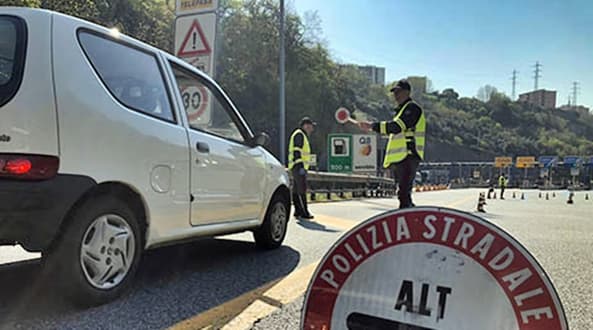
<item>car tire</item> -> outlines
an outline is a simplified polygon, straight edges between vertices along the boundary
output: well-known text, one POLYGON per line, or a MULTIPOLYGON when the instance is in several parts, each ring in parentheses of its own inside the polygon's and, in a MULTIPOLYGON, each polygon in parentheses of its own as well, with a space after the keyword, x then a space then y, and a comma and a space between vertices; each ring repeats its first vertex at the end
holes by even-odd
POLYGON ((274 249, 281 246, 286 235, 289 216, 289 209, 287 201, 279 195, 275 195, 272 199, 268 207, 263 223, 258 229, 254 231, 254 237, 256 245, 260 248, 267 249, 274 249))
POLYGON ((138 267, 143 245, 142 231, 136 215, 128 205, 116 197, 110 196, 98 196, 88 199, 74 209, 66 220, 60 236, 56 240, 46 255, 45 266, 50 279, 59 291, 63 295, 75 305, 86 307, 100 305, 113 300, 124 294, 130 287, 138 267))

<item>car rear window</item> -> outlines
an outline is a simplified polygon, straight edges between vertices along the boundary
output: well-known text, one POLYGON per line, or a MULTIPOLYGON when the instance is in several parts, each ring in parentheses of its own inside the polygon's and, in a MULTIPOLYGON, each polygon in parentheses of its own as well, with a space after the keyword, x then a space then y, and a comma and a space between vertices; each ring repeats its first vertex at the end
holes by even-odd
POLYGON ((15 94, 21 82, 24 65, 26 42, 26 27, 23 20, 12 16, 0 15, 0 107, 8 102, 15 94))
POLYGON ((168 122, 174 122, 175 120, 169 97, 161 70, 155 55, 133 47, 126 44, 89 31, 81 30, 78 35, 82 47, 95 70, 111 94, 121 103, 131 109, 168 122))

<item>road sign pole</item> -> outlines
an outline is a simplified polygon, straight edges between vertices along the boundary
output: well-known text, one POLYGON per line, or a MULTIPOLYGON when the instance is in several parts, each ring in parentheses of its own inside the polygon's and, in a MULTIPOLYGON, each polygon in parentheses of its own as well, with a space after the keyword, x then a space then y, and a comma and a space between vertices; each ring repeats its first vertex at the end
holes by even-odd
POLYGON ((285 115, 285 25, 284 0, 280 0, 280 25, 279 29, 280 37, 279 62, 279 78, 280 82, 279 95, 279 134, 279 141, 280 161, 284 164, 286 163, 285 148, 285 137, 286 139, 285 126, 286 122, 285 115))

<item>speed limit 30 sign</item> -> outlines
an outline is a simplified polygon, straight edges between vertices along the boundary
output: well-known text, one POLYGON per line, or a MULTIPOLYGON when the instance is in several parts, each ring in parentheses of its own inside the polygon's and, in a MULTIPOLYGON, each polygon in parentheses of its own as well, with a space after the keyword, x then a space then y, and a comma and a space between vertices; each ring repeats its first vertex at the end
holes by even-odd
POLYGON ((544 270, 523 246, 501 229, 483 219, 470 214, 443 208, 423 207, 388 212, 365 221, 345 235, 334 245, 319 265, 307 291, 301 325, 306 330, 353 329, 412 329, 421 330, 446 329, 499 330, 503 329, 532 330, 568 329, 565 315, 559 298, 544 270))
POLYGON ((203 86, 188 86, 182 89, 182 98, 185 108, 187 112, 190 123, 208 123, 210 120, 210 106, 208 90, 203 86))

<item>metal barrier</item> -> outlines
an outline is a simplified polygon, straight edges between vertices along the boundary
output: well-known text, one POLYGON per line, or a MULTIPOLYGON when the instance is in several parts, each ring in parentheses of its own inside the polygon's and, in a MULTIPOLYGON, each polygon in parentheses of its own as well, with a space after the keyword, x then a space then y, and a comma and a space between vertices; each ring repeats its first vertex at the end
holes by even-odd
POLYGON ((390 197, 394 195, 395 191, 395 184, 393 179, 364 175, 346 174, 323 172, 309 171, 307 180, 309 189, 309 196, 311 201, 319 201, 340 200, 354 198, 383 197, 390 197))

